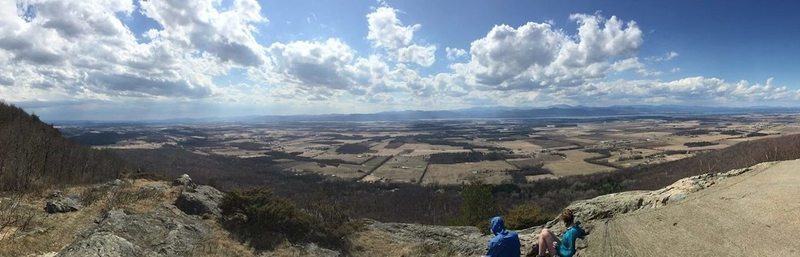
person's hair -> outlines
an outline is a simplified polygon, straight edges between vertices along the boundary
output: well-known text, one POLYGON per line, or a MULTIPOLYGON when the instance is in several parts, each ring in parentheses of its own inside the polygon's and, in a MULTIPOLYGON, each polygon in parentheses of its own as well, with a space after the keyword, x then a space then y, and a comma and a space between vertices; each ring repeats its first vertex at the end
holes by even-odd
POLYGON ((574 214, 572 210, 570 209, 564 209, 560 215, 559 218, 567 225, 572 225, 574 222, 574 214))

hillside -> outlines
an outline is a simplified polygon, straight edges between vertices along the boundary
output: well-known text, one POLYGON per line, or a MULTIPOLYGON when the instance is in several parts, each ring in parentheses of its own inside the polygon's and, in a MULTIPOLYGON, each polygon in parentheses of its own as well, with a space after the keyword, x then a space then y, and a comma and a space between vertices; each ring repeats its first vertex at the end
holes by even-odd
POLYGON ((56 128, 40 121, 36 115, 32 115, 17 107, 0 102, 0 191, 31 191, 45 187, 112 180, 129 169, 125 163, 109 152, 92 150, 64 138, 56 128))

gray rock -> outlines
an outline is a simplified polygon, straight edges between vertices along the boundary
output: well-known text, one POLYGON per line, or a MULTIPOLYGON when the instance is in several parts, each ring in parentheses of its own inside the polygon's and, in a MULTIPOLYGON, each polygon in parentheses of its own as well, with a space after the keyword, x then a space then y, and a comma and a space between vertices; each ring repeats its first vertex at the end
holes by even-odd
POLYGON ((49 213, 63 213, 77 211, 82 207, 77 199, 70 197, 58 197, 49 200, 46 202, 45 211, 49 213))
POLYGON ((184 174, 174 180, 173 183, 174 186, 192 186, 193 184, 192 180, 189 176, 188 174, 184 174))
POLYGON ((103 232, 90 235, 88 238, 72 244, 60 253, 57 257, 133 257, 140 256, 142 252, 140 248, 125 239, 108 232, 103 232))
POLYGON ((381 231, 390 236, 393 241, 406 242, 421 243, 438 247, 445 246, 465 256, 478 256, 484 254, 486 250, 486 244, 490 238, 490 236, 482 234, 478 228, 470 226, 459 227, 399 223, 383 223, 371 221, 367 221, 369 228, 376 231, 381 231))
POLYGON ((221 210, 219 206, 224 196, 224 194, 218 190, 210 186, 199 186, 193 189, 184 190, 176 200, 175 205, 181 210, 187 214, 194 215, 198 215, 209 214, 217 216, 221 216, 221 210))
POLYGON ((194 249, 201 246, 208 238, 210 230, 205 223, 200 220, 189 217, 176 210, 172 211, 166 207, 162 207, 151 213, 143 214, 129 214, 117 209, 109 211, 96 227, 84 233, 81 237, 66 248, 57 256, 147 256, 151 257, 172 256, 191 256, 194 249))
POLYGON ((304 254, 308 256, 325 257, 338 257, 343 255, 339 252, 332 250, 320 247, 315 244, 311 243, 309 244, 303 245, 301 248, 304 254))
POLYGON ((120 186, 124 184, 124 183, 125 182, 120 179, 116 179, 110 182, 109 183, 110 186, 120 186))
POLYGON ((54 190, 49 194, 48 199, 60 198, 63 197, 63 192, 59 190, 54 190))

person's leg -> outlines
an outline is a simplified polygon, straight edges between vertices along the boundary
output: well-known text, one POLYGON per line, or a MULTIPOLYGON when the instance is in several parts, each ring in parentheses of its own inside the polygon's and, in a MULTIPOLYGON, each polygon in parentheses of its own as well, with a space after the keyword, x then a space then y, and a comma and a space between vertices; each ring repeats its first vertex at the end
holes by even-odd
POLYGON ((547 250, 550 254, 554 254, 555 252, 555 247, 554 243, 556 240, 555 235, 547 229, 546 228, 541 231, 541 232, 539 236, 539 256, 545 256, 547 250))

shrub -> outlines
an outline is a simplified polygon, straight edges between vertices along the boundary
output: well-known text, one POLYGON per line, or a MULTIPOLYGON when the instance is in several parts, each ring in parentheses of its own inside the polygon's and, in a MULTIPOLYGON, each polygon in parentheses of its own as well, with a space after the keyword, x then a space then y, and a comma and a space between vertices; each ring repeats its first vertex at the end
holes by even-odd
POLYGON ((298 208, 289 200, 281 197, 275 196, 269 188, 261 188, 242 190, 236 190, 227 194, 221 204, 224 226, 238 236, 240 240, 250 242, 251 246, 260 250, 272 248, 276 243, 281 242, 275 236, 283 236, 291 242, 313 242, 328 247, 344 249, 347 243, 347 237, 355 231, 354 225, 347 216, 332 206, 321 203, 312 204, 313 207, 306 210, 298 208))
POLYGON ((528 203, 519 205, 512 208, 504 217, 506 224, 509 229, 524 229, 543 224, 551 220, 553 215, 548 214, 543 212, 539 207, 533 204, 528 203))
POLYGON ((714 145, 718 145, 718 143, 705 141, 701 141, 697 142, 690 142, 684 143, 684 146, 691 147, 701 147, 714 145))
POLYGON ((494 201, 492 192, 493 186, 484 184, 477 182, 464 187, 462 191, 463 203, 459 214, 451 223, 454 225, 470 225, 475 226, 484 231, 488 228, 489 219, 498 214, 499 210, 498 206, 494 201))

